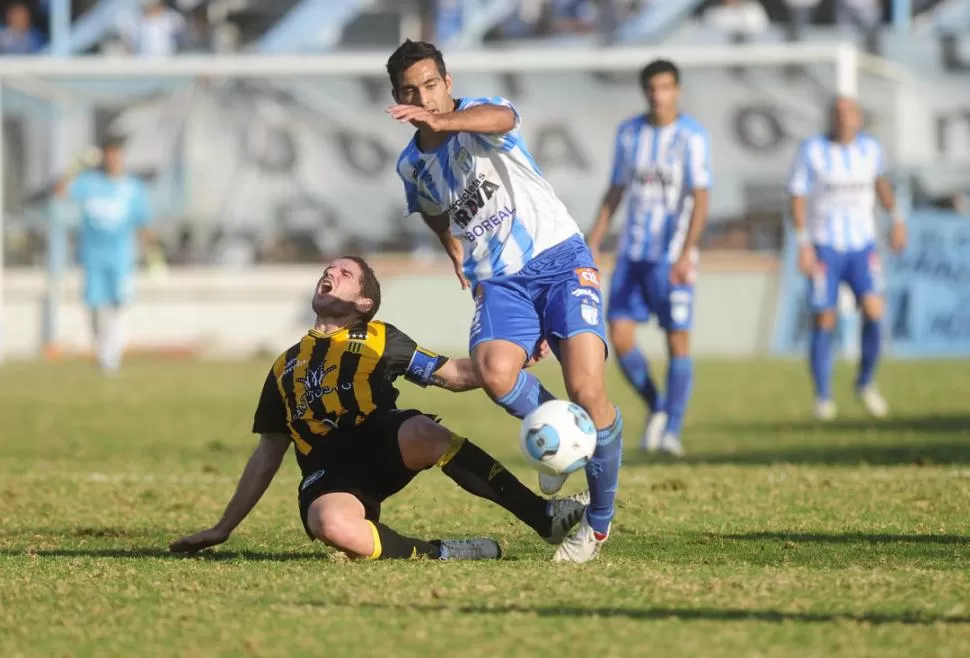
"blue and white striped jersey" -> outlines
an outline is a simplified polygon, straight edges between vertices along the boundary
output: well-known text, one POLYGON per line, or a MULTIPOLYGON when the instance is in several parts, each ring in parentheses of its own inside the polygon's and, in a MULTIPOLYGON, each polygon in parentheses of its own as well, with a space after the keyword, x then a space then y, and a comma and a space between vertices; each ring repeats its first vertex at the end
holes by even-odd
MULTIPOLYGON (((452 233, 463 240, 465 258, 463 268, 465 276, 473 285, 482 280, 516 273, 539 254, 579 233, 578 226, 542 174, 533 157, 527 149, 519 131, 520 120, 517 112, 514 129, 506 134, 455 133, 436 150, 426 153, 418 149, 415 136, 402 153, 397 163, 397 171, 404 184, 408 214, 420 212, 430 215, 449 214, 452 233)), ((458 100, 457 110, 463 110, 481 104, 502 105, 514 109, 509 101, 499 97, 458 100)))
POLYGON ((875 242, 875 181, 886 172, 882 148, 872 136, 860 132, 853 141, 844 145, 833 141, 823 134, 806 140, 801 144, 790 172, 788 189, 792 196, 807 197, 807 230, 814 244, 833 248, 838 251, 859 251, 867 248, 875 242))
POLYGON ((672 262, 679 257, 687 234, 694 203, 692 192, 697 189, 709 189, 712 183, 709 139, 707 133, 696 120, 683 114, 666 126, 653 126, 645 114, 633 117, 621 123, 617 131, 610 185, 623 185, 627 191, 627 216, 620 239, 618 257, 633 261, 657 262, 666 259, 672 262))

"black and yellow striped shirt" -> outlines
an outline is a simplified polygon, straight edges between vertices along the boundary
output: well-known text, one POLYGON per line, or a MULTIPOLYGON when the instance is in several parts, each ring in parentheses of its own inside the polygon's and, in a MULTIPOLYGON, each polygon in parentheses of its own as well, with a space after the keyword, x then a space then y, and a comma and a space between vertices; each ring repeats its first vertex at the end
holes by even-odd
POLYGON ((277 358, 265 381, 254 418, 253 431, 257 433, 284 433, 290 435, 299 453, 306 457, 330 432, 350 430, 358 426, 373 412, 394 409, 399 392, 392 383, 403 374, 408 380, 427 387, 432 375, 448 360, 418 346, 412 339, 392 325, 379 321, 362 321, 327 334, 313 330, 277 358))

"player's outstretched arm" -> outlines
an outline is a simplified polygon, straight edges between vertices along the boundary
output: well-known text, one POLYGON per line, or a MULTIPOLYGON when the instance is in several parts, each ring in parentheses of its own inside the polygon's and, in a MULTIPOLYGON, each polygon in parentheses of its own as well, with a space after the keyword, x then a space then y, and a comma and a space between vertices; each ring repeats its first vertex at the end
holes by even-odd
MULTIPOLYGON (((462 392, 482 388, 482 383, 475 370, 471 359, 465 358, 456 359, 452 358, 448 360, 433 373, 428 383, 441 388, 455 392, 462 392)), ((542 341, 534 354, 523 366, 527 368, 531 367, 549 355, 551 351, 546 341, 542 341)))
POLYGON ((262 434, 259 443, 250 458, 241 476, 234 494, 218 523, 213 527, 175 541, 169 547, 173 553, 193 553, 225 542, 233 531, 245 518, 260 499, 277 473, 290 442, 289 436, 282 434, 262 434))
POLYGON ((395 105, 386 110, 395 119, 403 123, 410 123, 419 129, 423 128, 435 132, 461 132, 503 135, 513 130, 516 124, 515 111, 506 105, 482 104, 464 109, 442 114, 432 113, 421 107, 410 105, 395 105))

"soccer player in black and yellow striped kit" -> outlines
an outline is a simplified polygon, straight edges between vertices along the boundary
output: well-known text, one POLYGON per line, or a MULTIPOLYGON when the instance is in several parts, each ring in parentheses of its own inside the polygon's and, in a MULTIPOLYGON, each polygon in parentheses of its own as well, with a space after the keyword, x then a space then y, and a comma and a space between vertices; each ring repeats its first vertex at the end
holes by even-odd
POLYGON ((173 552, 193 552, 222 543, 254 507, 276 474, 290 442, 303 475, 299 488, 299 508, 306 533, 351 556, 373 559, 424 556, 441 559, 483 559, 500 557, 499 545, 493 539, 425 540, 403 536, 380 521, 381 503, 407 486, 420 471, 436 466, 465 490, 500 505, 536 531, 549 543, 558 544, 581 518, 588 503, 588 492, 562 499, 544 500, 524 486, 502 465, 470 441, 455 434, 421 411, 396 409, 395 379, 400 376, 421 386, 433 385, 457 392, 480 387, 469 359, 450 359, 425 350, 392 325, 372 319, 380 306, 380 285, 371 267, 361 258, 344 257, 329 265, 317 283, 312 304, 317 317, 315 325, 300 341, 278 357, 266 378, 255 414, 253 431, 262 436, 220 521, 211 528, 172 543, 173 552))

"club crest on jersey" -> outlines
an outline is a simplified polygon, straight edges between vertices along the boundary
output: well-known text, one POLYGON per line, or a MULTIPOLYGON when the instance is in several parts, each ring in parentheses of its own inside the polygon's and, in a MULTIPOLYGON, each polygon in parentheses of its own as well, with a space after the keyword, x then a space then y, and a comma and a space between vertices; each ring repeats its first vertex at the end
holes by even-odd
POLYGON ((460 147, 454 155, 454 163, 461 171, 467 175, 472 173, 474 165, 471 155, 464 147, 460 147))
POLYGON ((600 288, 600 283, 597 269, 592 268, 578 268, 575 270, 581 286, 600 288))
POLYGON ((581 305, 581 314, 585 322, 590 325, 596 325, 599 320, 599 308, 590 304, 582 303, 581 305))

